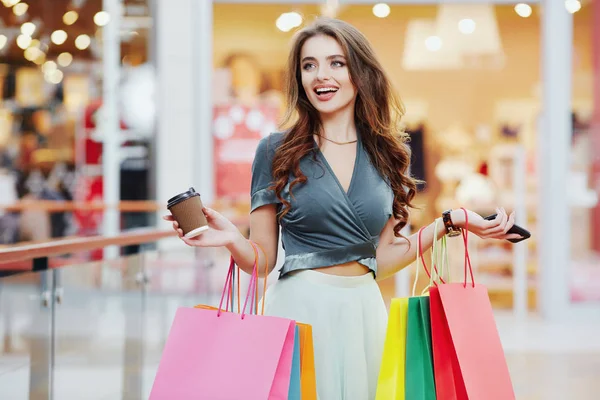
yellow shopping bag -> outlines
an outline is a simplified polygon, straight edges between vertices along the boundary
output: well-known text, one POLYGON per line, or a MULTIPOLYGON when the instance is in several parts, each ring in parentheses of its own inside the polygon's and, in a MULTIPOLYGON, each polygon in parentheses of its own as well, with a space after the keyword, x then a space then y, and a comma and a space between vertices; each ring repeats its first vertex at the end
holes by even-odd
POLYGON ((391 302, 383 356, 378 381, 376 396, 376 400, 405 400, 405 361, 408 306, 408 298, 394 298, 391 302))
MULTIPOLYGON (((441 266, 441 274, 448 266, 445 235, 442 239, 434 241, 432 251, 432 269, 436 271, 428 272, 430 279, 429 285, 423 291, 419 297, 415 297, 419 271, 422 267, 427 271, 422 254, 421 235, 423 228, 418 233, 417 246, 416 271, 411 298, 392 298, 389 312, 388 323, 381 364, 376 395, 376 400, 413 400, 415 383, 411 380, 408 385, 411 398, 406 398, 406 371, 407 353, 406 349, 409 308, 409 299, 415 300, 428 295, 429 288, 438 280, 443 279, 441 275, 437 273, 437 265, 441 266), (437 245, 441 242, 441 248, 437 245)), ((436 219, 434 231, 437 232, 438 223, 436 219)), ((413 352, 409 352, 409 358, 413 352)))

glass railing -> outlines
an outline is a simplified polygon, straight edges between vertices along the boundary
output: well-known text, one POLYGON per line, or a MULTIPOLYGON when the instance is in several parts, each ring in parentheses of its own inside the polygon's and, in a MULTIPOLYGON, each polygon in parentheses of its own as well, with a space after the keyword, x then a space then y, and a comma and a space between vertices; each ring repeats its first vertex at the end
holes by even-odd
POLYGON ((32 400, 71 400, 148 399, 165 341, 176 309, 181 305, 216 304, 222 287, 224 275, 219 268, 213 268, 215 256, 212 252, 196 253, 182 249, 181 253, 151 250, 109 261, 79 262, 73 265, 36 272, 25 272, 0 278, 0 399, 15 400, 25 399, 32 400))

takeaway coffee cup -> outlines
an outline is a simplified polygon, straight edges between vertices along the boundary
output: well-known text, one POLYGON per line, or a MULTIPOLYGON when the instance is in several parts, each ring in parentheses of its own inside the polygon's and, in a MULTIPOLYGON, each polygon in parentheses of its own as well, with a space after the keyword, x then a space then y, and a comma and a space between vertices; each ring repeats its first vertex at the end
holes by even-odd
POLYGON ((169 199, 167 207, 182 230, 185 237, 188 238, 192 238, 199 235, 208 229, 208 223, 203 211, 203 205, 199 194, 192 187, 189 190, 169 199))

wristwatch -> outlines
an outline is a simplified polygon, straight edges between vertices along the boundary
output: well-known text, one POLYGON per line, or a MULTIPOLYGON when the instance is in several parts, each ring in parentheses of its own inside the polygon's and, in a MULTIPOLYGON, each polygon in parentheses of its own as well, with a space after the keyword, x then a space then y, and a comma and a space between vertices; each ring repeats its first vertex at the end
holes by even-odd
POLYGON ((450 209, 451 210, 447 210, 442 213, 443 222, 447 232, 448 236, 453 237, 457 236, 461 234, 461 230, 454 225, 451 218, 451 214, 452 210, 450 209))

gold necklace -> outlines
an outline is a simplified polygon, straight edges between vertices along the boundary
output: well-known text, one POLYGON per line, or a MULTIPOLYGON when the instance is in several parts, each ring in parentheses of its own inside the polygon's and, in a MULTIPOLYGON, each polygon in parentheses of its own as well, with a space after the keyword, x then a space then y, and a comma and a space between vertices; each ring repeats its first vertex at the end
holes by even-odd
POLYGON ((315 134, 318 136, 328 141, 338 145, 342 145, 351 144, 357 142, 357 139, 351 141, 345 142, 338 142, 328 138, 319 134, 315 134))

